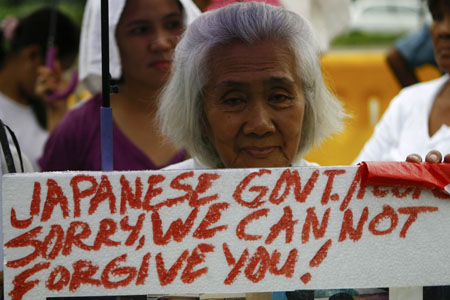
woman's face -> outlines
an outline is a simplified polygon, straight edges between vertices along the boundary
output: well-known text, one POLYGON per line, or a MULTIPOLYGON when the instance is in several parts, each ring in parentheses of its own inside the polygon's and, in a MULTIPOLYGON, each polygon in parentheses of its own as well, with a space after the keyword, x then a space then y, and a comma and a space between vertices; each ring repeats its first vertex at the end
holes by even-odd
POLYGON ((180 36, 184 30, 184 22, 181 10, 176 0, 134 0, 132 1, 127 1, 116 30, 116 37, 120 54, 123 76, 125 80, 126 84, 141 85, 151 89, 158 89, 165 83, 171 66, 173 53, 180 36))
POLYGON ((213 74, 204 89, 204 100, 203 107, 206 119, 202 124, 202 130, 217 151, 225 167, 232 168, 271 167, 283 167, 291 164, 297 152, 301 136, 305 105, 304 91, 301 81, 297 76, 295 70, 296 62, 292 53, 287 49, 278 46, 268 41, 252 45, 235 44, 225 47, 220 47, 213 51, 208 65, 213 74))
POLYGON ((448 73, 450 70, 450 5, 442 0, 439 4, 439 9, 431 12, 433 19, 433 21, 430 27, 430 33, 433 41, 435 57, 438 64, 442 70, 448 73))

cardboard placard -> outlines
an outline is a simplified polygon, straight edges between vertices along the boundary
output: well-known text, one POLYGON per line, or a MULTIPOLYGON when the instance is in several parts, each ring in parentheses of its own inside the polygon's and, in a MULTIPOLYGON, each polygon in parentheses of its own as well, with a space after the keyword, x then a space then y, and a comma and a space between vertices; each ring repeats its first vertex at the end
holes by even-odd
POLYGON ((44 299, 51 296, 77 296, 184 293, 219 293, 305 289, 351 288, 450 284, 450 196, 436 190, 427 190, 416 187, 361 187, 361 171, 353 167, 197 170, 191 171, 92 172, 36 173, 3 176, 3 210, 5 297, 13 299, 44 299))

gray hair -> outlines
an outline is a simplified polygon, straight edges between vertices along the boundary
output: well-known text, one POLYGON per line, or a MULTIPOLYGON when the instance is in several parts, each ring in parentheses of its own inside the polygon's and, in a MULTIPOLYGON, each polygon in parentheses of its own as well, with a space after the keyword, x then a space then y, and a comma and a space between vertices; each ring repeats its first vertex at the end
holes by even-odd
POLYGON ((319 47, 308 21, 296 14, 282 8, 258 2, 240 2, 202 14, 190 25, 176 48, 171 77, 161 95, 158 114, 162 131, 175 145, 186 148, 193 157, 209 167, 217 167, 221 161, 216 151, 207 138, 202 135, 200 127, 204 113, 202 90, 207 83, 209 76, 213 70, 209 70, 208 58, 213 56, 212 50, 216 47, 238 43, 251 44, 267 40, 281 42, 295 55, 297 76, 303 83, 306 101, 301 138, 297 158, 305 155, 313 145, 317 145, 330 134, 340 131, 343 127, 343 120, 346 115, 341 104, 328 90, 323 80, 319 58, 319 47))

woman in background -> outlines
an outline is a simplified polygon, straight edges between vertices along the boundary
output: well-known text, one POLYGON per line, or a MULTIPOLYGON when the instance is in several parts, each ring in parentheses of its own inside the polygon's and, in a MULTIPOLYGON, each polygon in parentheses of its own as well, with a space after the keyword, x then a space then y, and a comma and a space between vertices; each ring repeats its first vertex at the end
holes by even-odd
MULTIPOLYGON (((109 2, 110 12, 110 67, 112 77, 118 80, 118 94, 111 94, 111 105, 113 113, 113 136, 114 170, 132 170, 155 169, 184 160, 186 156, 186 152, 175 147, 162 137, 158 125, 154 122, 158 95, 168 76, 171 68, 173 51, 189 20, 201 13, 191 0, 135 0, 131 1, 115 0, 109 2)), ((68 170, 101 170, 100 127, 100 115, 101 97, 99 93, 101 68, 100 19, 100 0, 87 1, 83 22, 80 55, 80 75, 87 87, 91 89, 96 96, 81 105, 69 113, 51 135, 45 149, 44 155, 39 162, 44 171, 68 170)))

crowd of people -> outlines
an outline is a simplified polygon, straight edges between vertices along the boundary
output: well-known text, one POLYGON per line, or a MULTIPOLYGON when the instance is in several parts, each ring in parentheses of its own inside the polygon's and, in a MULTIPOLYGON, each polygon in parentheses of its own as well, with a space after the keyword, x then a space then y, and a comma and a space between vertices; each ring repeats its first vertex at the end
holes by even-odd
MULTIPOLYGON (((318 165, 302 158, 308 151, 333 134, 343 130, 344 120, 349 117, 342 104, 324 83, 319 59, 324 50, 314 31, 314 24, 298 14, 282 7, 284 1, 272 1, 268 4, 260 1, 208 1, 176 0, 115 0, 110 2, 110 67, 112 80, 117 84, 118 92, 112 94, 114 171, 163 169, 167 170, 225 168, 261 168, 318 165)), ((25 158, 35 171, 101 170, 100 106, 101 102, 100 0, 87 0, 81 31, 68 17, 50 8, 45 8, 3 28, 4 47, 0 52, 0 119, 14 131, 25 158), (51 101, 48 96, 68 87, 61 73, 73 65, 79 52, 80 80, 93 96, 67 112, 66 99, 51 101), (57 48, 56 64, 50 68, 45 62, 51 19, 57 22, 54 43, 57 48)), ((446 0, 427 0, 433 19, 429 28, 437 64, 444 74, 440 79, 404 88, 391 104, 355 162, 370 161, 450 162, 450 83, 447 73, 450 69, 450 2, 446 0)), ((284 299, 314 300, 314 292, 297 291, 283 293, 284 299)), ((450 294, 442 290, 428 292, 435 298, 438 294, 445 298, 450 294)), ((272 299, 272 293, 258 294, 257 299, 272 299)))

